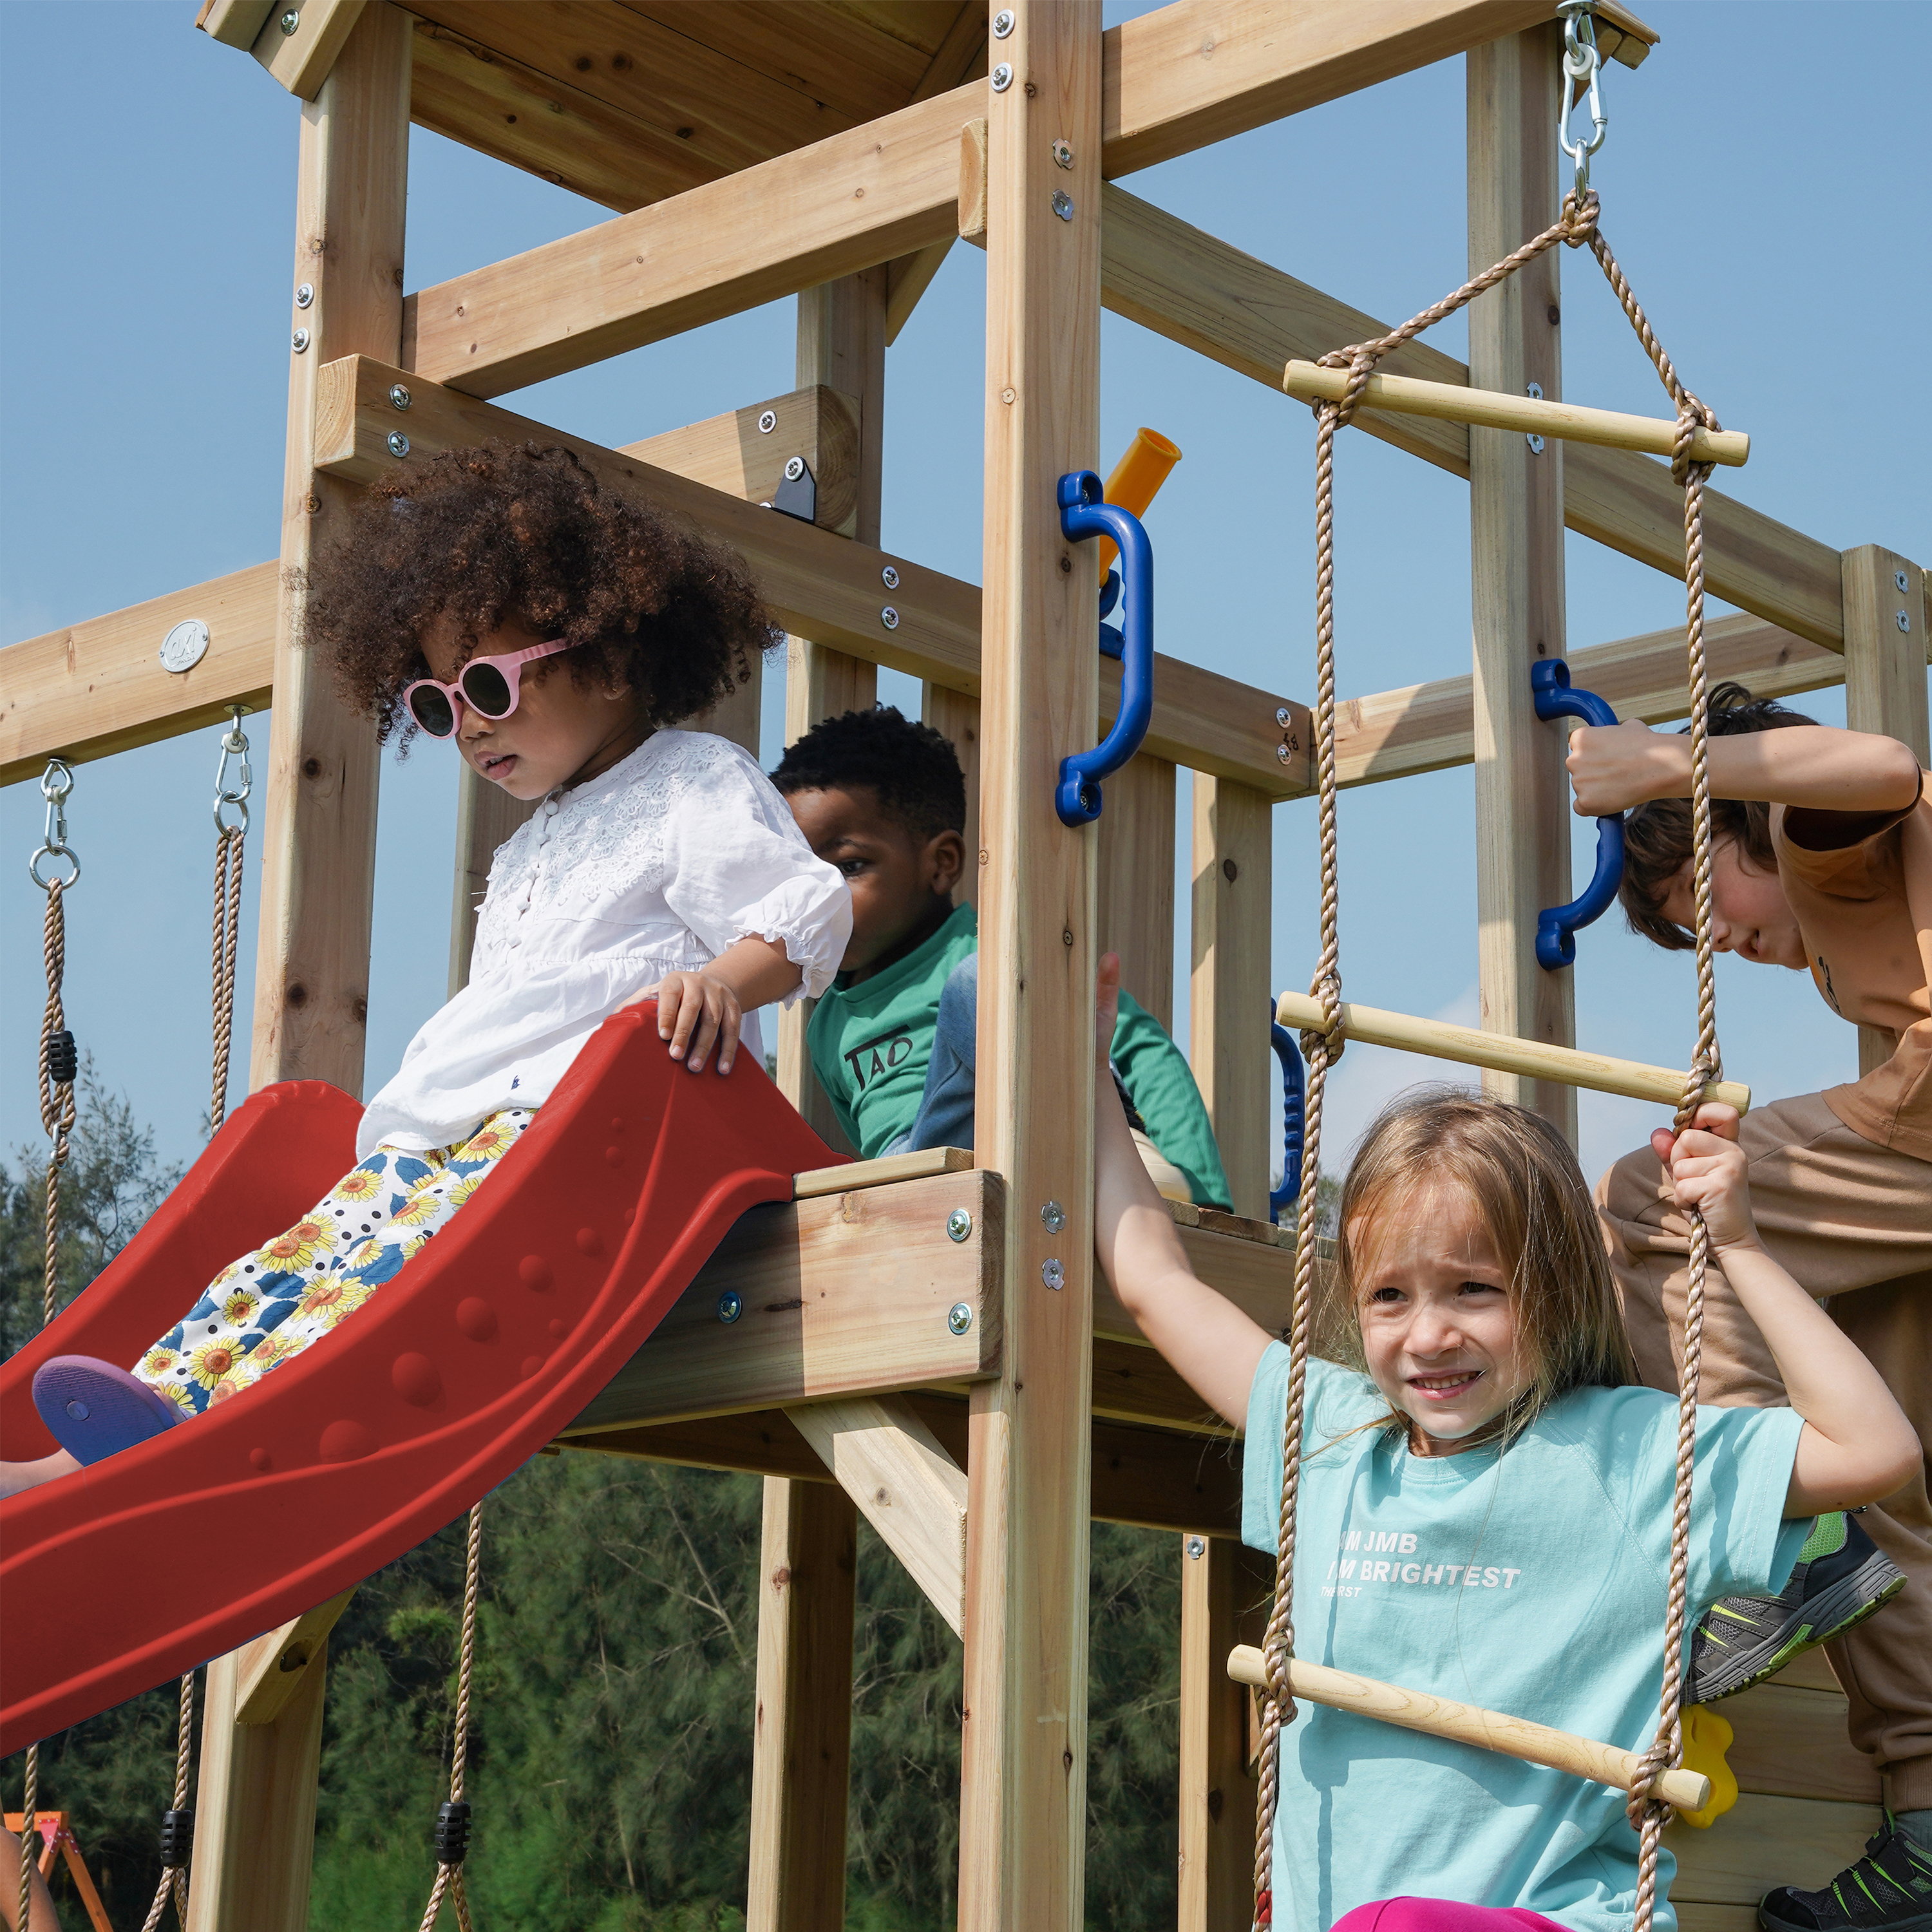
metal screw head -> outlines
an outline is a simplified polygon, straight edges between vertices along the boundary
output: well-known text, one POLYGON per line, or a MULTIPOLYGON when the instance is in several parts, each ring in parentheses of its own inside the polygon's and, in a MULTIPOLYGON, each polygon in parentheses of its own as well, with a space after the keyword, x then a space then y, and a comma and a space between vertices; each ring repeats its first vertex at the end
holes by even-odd
POLYGON ((1277 706, 1275 716, 1275 722, 1279 728, 1286 729, 1293 723, 1292 714, 1287 706, 1277 706))
POLYGON ((1041 1277, 1044 1286, 1051 1291, 1059 1292, 1064 1288, 1065 1276, 1063 1264, 1057 1258, 1049 1258, 1042 1264, 1041 1277))
POLYGON ((1051 1233, 1058 1233, 1065 1227, 1066 1217, 1063 1207, 1056 1201, 1049 1200, 1040 1210, 1040 1218, 1043 1226, 1051 1233))
POLYGON ((1909 590, 1909 578, 1906 571, 1900 569, 1894 572, 1894 582, 1897 588, 1901 593, 1909 590))
POLYGON ((717 1304, 718 1318, 721 1324, 729 1324, 737 1322, 743 1311, 741 1298, 736 1292, 728 1289, 720 1294, 717 1304))
POLYGON ((1531 434, 1527 436, 1526 440, 1532 453, 1540 455, 1544 451, 1544 440, 1540 434, 1531 434))
POLYGON ((1011 9, 1003 9, 995 15, 992 25, 992 32, 995 38, 1004 40, 1011 35, 1016 25, 1016 14, 1011 9))
POLYGON ((894 566, 888 565, 883 568, 881 573, 881 580, 885 587, 890 590, 898 587, 900 582, 899 574, 894 566))
POLYGON ((794 456, 788 460, 784 466, 784 475, 788 481, 796 481, 803 475, 805 468, 804 460, 800 457, 794 456))
POLYGON ((1073 164, 1074 155, 1072 145, 1064 139, 1057 140, 1052 143, 1051 151, 1054 161, 1062 170, 1070 170, 1073 164))
POLYGON ((966 1241, 972 1232, 973 1219, 970 1212, 962 1207, 952 1210, 946 1224, 946 1231, 950 1238, 956 1243, 966 1241))
POLYGON ((880 620, 884 628, 889 630, 897 629, 900 621, 899 614, 895 608, 888 605, 882 608, 880 613, 880 620))
POLYGON ((1190 1559, 1198 1560, 1205 1556, 1207 1547, 1206 1540, 1197 1535, 1190 1535, 1185 1540, 1185 1552, 1190 1559))
POLYGON ((1282 744, 1275 748, 1278 762, 1286 765, 1291 762, 1293 754, 1287 745, 1282 744))
POLYGON ((769 434, 775 430, 777 419, 775 411, 768 409, 761 412, 758 420, 758 427, 760 434, 769 434))
POLYGON ((283 13, 279 20, 280 28, 285 36, 292 36, 299 27, 299 11, 292 8, 283 13))
POLYGON ((948 1324, 950 1331, 956 1335, 964 1335, 969 1331, 972 1325, 973 1312, 970 1305, 961 1301, 952 1305, 948 1313, 948 1324))
POLYGON ((1896 626, 1901 633, 1910 634, 1911 628, 1910 614, 1905 610, 1900 609, 1895 614, 1896 626))
POLYGON ((1064 190, 1055 190, 1052 198, 1052 211, 1064 220, 1071 222, 1075 212, 1075 205, 1072 197, 1064 190))
POLYGON ((305 309, 311 305, 314 298, 314 290, 312 284, 304 283, 297 288, 295 295, 295 302, 298 308, 305 309))
POLYGON ((1544 392, 1540 382, 1531 382, 1526 386, 1526 394, 1530 398, 1539 400, 1543 399, 1544 392))
POLYGON ((297 328, 292 334, 292 347, 294 352, 304 352, 310 345, 311 339, 310 332, 307 328, 297 328))
POLYGON ((392 385, 388 391, 388 399, 394 408, 399 411, 407 410, 411 406, 412 398, 406 386, 400 383, 392 385))
POLYGON ((408 437, 400 431, 389 433, 386 439, 386 446, 391 454, 398 458, 406 458, 410 452, 410 446, 408 437))
POLYGON ((990 77, 992 90, 997 93, 1003 93, 1011 87, 1013 78, 1013 70, 1010 64, 1001 62, 993 68, 990 77))

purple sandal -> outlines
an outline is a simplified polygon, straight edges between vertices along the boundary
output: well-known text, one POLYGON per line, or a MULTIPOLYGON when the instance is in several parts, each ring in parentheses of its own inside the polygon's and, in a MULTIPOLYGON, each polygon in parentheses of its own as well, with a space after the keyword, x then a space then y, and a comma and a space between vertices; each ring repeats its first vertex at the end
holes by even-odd
POLYGON ((152 1438, 184 1419, 177 1406, 128 1371, 92 1357, 69 1355, 50 1358, 33 1376, 32 1395, 41 1418, 60 1444, 84 1466, 90 1466, 152 1438))

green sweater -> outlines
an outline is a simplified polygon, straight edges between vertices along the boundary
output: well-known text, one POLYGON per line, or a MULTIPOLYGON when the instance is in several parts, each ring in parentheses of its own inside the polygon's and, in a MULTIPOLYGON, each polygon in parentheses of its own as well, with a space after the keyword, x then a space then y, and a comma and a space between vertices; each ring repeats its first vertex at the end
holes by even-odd
MULTIPOLYGON (((808 1030, 808 1045, 815 1073, 851 1143, 869 1159, 913 1124, 922 1097, 941 991, 954 968, 977 950, 976 920, 973 907, 962 904, 922 945, 891 965, 854 986, 838 979, 816 1004, 808 1030)), ((1131 1100, 1161 1154, 1186 1175, 1196 1204, 1227 1209, 1231 1198, 1210 1124, 1188 1064, 1158 1021, 1123 992, 1111 1054, 1131 1100)))

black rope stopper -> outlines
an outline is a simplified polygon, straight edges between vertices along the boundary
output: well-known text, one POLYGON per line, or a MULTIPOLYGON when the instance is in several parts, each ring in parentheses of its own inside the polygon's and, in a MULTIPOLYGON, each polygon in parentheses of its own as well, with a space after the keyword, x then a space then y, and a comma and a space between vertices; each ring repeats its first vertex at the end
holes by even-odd
POLYGON ((166 1810, 162 1816, 160 1840, 160 1859, 164 1869, 176 1870, 184 1868, 188 1864, 194 1835, 194 1810, 184 1808, 166 1810))
POLYGON ((63 1030, 50 1035, 45 1046, 47 1080, 52 1085, 70 1084, 76 1079, 78 1068, 77 1051, 72 1031, 63 1030))
POLYGON ((439 1864, 452 1868, 461 1865, 467 1852, 472 1813, 470 1804, 466 1801, 445 1802, 439 1808, 434 1834, 435 1848, 439 1864))

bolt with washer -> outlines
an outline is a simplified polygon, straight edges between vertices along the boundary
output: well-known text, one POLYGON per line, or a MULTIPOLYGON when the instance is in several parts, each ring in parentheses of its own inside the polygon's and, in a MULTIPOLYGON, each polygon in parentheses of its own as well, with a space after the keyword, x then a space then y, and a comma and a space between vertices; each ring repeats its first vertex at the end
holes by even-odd
POLYGON ((884 586, 890 590, 897 589, 900 583, 899 574, 895 567, 887 564, 881 571, 881 580, 884 586))
POLYGON ((1049 1291, 1059 1292, 1064 1288, 1065 1277, 1064 1265, 1058 1258, 1049 1258, 1042 1264, 1041 1276, 1043 1284, 1049 1291))
POLYGON ((310 345, 311 339, 310 332, 306 327, 296 328, 292 335, 292 350, 297 353, 305 352, 310 345))
POLYGON ((1292 714, 1287 706, 1278 706, 1275 716, 1275 722, 1279 728, 1285 730, 1289 728, 1293 722, 1292 714))
POLYGON ((973 1218, 970 1212, 964 1208, 958 1208, 951 1211, 946 1224, 946 1231, 949 1238, 956 1243, 964 1242, 970 1236, 973 1228, 973 1218))
POLYGON ((312 284, 304 283, 297 288, 295 296, 296 304, 298 308, 305 309, 311 305, 314 298, 314 290, 312 284))
POLYGON ((889 605, 881 608, 880 620, 884 628, 893 631, 898 628, 900 620, 899 614, 896 608, 889 605))
POLYGON ((280 14, 278 25, 284 36, 292 36, 298 31, 300 22, 299 11, 291 8, 280 14))
POLYGON ((1052 198, 1052 211, 1063 220, 1070 222, 1075 214, 1075 205, 1072 198, 1064 190, 1056 190, 1052 198))
POLYGON ((1065 1227, 1066 1218, 1065 1211, 1058 1202, 1049 1200, 1041 1209, 1040 1217, 1042 1225, 1048 1232, 1057 1234, 1065 1227))
POLYGON ((948 1324, 950 1331, 956 1335, 964 1335, 970 1330, 973 1319, 973 1311, 969 1304, 962 1302, 953 1304, 948 1314, 948 1324))
POLYGON ((1013 70, 1010 64, 1001 62, 992 69, 990 78, 993 92, 1002 94, 1010 88, 1013 80, 1013 70))
POLYGON ((398 458, 406 458, 410 453, 410 445, 407 436, 400 431, 390 433, 386 438, 386 446, 391 454, 398 458))
POLYGON ((1016 25, 1016 16, 1011 9, 1002 9, 995 15, 992 25, 992 32, 995 38, 1003 40, 1010 36, 1016 25))
POLYGON ((735 1291, 728 1289, 720 1294, 717 1304, 718 1318, 722 1324, 728 1324, 736 1322, 742 1312, 742 1304, 740 1295, 735 1291))
POLYGON ((1197 1535, 1190 1535, 1186 1539, 1185 1546, 1186 1554, 1190 1559, 1198 1560, 1205 1555, 1207 1548, 1206 1539, 1197 1535))
POLYGON ((775 430, 777 419, 775 411, 768 409, 761 412, 758 420, 758 428, 760 434, 769 434, 775 430))
POLYGON ((784 475, 787 481, 796 481, 803 476, 806 466, 802 458, 796 455, 788 460, 784 466, 784 475))
POLYGON ((1052 142, 1051 152, 1054 161, 1062 170, 1070 170, 1073 165, 1074 153, 1071 144, 1063 138, 1052 142))
POLYGON ((1900 609, 1896 614, 1895 620, 1898 629, 1902 633, 1910 634, 1911 626, 1910 615, 1905 610, 1900 609))
POLYGON ((1282 744, 1275 748, 1278 762, 1286 765, 1291 762, 1293 754, 1287 745, 1282 744))
POLYGON ((406 411, 411 406, 412 400, 411 393, 406 386, 398 382, 392 386, 388 392, 388 398, 393 407, 400 411, 406 411))
POLYGON ((1909 590, 1909 578, 1906 571, 1900 569, 1894 572, 1894 582, 1897 588, 1901 593, 1909 590))

